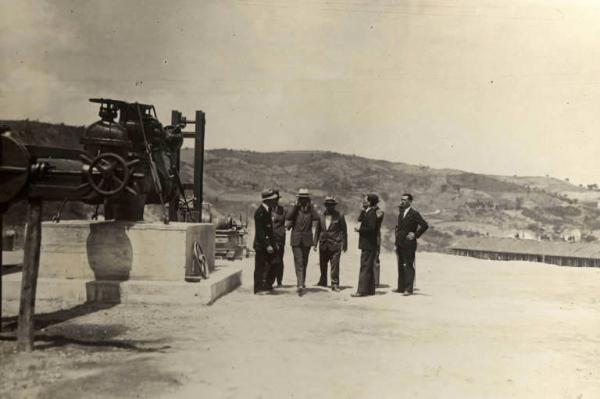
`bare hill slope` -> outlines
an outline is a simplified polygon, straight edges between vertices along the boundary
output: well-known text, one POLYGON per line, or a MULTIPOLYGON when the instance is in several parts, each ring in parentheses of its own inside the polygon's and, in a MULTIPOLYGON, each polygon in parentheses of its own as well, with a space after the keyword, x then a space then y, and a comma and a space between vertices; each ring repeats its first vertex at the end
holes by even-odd
MULTIPOLYGON (((423 237, 421 248, 440 251, 462 236, 490 235, 495 236, 514 236, 518 233, 527 237, 545 236, 554 240, 578 230, 584 240, 594 240, 600 236, 600 212, 597 208, 600 192, 594 188, 585 188, 550 177, 495 176, 371 159, 332 152, 314 151, 261 152, 225 149, 206 150, 205 159, 205 200, 212 203, 218 214, 251 215, 259 200, 259 192, 266 186, 279 187, 283 194, 284 204, 292 201, 299 186, 311 189, 319 208, 325 195, 332 194, 337 196, 341 202, 339 208, 348 214, 351 221, 357 216, 361 193, 369 191, 379 192, 386 215, 384 226, 386 232, 393 231, 400 196, 405 192, 411 192, 415 197, 415 207, 422 212, 433 228, 423 237)), ((27 142, 76 148, 83 128, 30 121, 0 121, 18 131, 27 142)), ((192 182, 193 166, 193 148, 182 149, 182 180, 192 182)), ((83 205, 71 204, 65 213, 65 218, 80 218, 91 214, 91 209, 83 205)), ((24 211, 23 205, 16 205, 7 216, 7 224, 18 225, 24 211)), ((46 207, 46 217, 50 217, 58 205, 50 204, 46 207)), ((391 236, 388 232, 386 245, 391 245, 391 236)), ((147 212, 147 219, 153 219, 153 212, 147 212)))

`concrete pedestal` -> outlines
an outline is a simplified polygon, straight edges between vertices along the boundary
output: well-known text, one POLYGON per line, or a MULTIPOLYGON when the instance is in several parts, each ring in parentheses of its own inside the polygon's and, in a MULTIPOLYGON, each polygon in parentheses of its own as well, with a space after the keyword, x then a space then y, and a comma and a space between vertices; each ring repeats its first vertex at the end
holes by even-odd
POLYGON ((76 221, 66 221, 59 223, 43 222, 40 267, 39 276, 43 278, 60 278, 102 280, 143 280, 184 281, 186 267, 189 267, 192 261, 194 241, 198 241, 205 255, 210 270, 214 270, 214 251, 215 229, 214 224, 171 223, 167 225, 159 223, 100 221, 102 222, 76 221))
MULTIPOLYGON (((230 263, 215 267, 214 251, 215 229, 213 224, 172 223, 168 225, 158 223, 102 221, 98 222, 82 221, 64 221, 59 223, 43 222, 37 300, 55 303, 62 307, 88 302, 119 303, 191 303, 210 304, 219 297, 231 291, 241 284, 241 266, 230 263), (209 278, 196 282, 185 282, 185 273, 192 263, 194 242, 199 243, 205 256, 210 273, 209 278)), ((6 275, 3 281, 4 300, 19 302, 21 273, 6 275)))

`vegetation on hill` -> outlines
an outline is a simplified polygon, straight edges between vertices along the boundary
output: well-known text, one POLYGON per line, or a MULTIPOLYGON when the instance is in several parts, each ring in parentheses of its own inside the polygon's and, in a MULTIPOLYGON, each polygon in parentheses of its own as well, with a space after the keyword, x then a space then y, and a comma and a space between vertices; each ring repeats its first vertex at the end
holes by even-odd
MULTIPOLYGON (((400 196, 407 191, 415 196, 414 205, 430 223, 431 229, 421 239, 421 249, 443 251, 460 237, 483 235, 496 236, 559 239, 578 230, 584 240, 593 241, 600 236, 600 212, 597 208, 600 192, 593 186, 585 188, 550 177, 493 176, 446 169, 437 169, 323 151, 292 151, 267 153, 227 149, 213 149, 205 152, 205 201, 210 202, 217 213, 252 218, 252 213, 260 201, 260 192, 264 187, 271 186, 281 189, 284 205, 293 202, 298 188, 303 187, 310 189, 314 196, 314 202, 320 209, 325 195, 334 194, 340 201, 339 209, 347 214, 352 222, 359 212, 361 194, 372 191, 380 194, 382 208, 387 213, 384 222, 384 245, 391 247, 400 196)), ((19 131, 25 141, 42 145, 52 145, 76 148, 84 128, 27 121, 9 121, 4 123, 19 131)), ((181 174, 183 182, 193 182, 193 148, 182 149, 182 163, 181 174)), ((63 218, 76 218, 89 217, 93 209, 87 205, 72 203, 65 212, 63 218)), ((25 211, 23 203, 12 207, 6 219, 8 225, 18 225, 25 211)), ((59 204, 47 204, 45 217, 49 219, 59 204)), ((151 208, 146 214, 147 219, 153 220, 155 214, 151 208)))

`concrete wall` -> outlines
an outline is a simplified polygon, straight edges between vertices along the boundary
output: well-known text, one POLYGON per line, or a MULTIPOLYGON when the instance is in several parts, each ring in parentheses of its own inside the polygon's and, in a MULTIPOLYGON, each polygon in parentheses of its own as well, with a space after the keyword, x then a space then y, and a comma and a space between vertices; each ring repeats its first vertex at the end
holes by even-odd
POLYGON ((194 241, 198 241, 206 257, 209 269, 214 270, 214 250, 215 228, 213 224, 172 223, 168 225, 157 223, 140 223, 105 221, 98 222, 80 221, 66 221, 59 223, 42 223, 42 242, 39 277, 84 279, 95 280, 151 280, 184 281, 186 267, 191 265, 194 241))

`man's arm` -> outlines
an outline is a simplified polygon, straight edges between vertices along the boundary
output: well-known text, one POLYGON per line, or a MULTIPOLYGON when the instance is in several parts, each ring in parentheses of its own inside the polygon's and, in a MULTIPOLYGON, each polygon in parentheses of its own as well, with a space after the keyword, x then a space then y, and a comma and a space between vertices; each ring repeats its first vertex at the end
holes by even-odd
POLYGON ((286 214, 285 221, 285 227, 287 230, 291 230, 294 226, 296 217, 297 217, 298 211, 298 206, 297 204, 292 206, 286 214))
POLYGON ((262 216, 260 211, 256 211, 254 215, 255 227, 255 237, 257 242, 262 246, 266 247, 268 244, 266 238, 266 232, 262 216))
POLYGON ((342 249, 345 253, 346 249, 347 251, 348 243, 347 225, 346 223, 345 216, 341 214, 340 225, 342 236, 342 249))
POLYGON ((420 214, 421 213, 416 212, 417 220, 418 225, 415 234, 416 238, 419 238, 429 227, 428 223, 425 220, 420 214))
POLYGON ((313 245, 316 246, 318 244, 322 228, 320 219, 319 218, 316 222, 314 237, 313 245))

